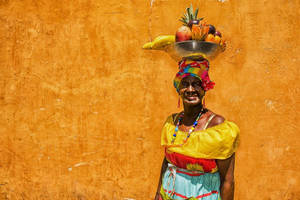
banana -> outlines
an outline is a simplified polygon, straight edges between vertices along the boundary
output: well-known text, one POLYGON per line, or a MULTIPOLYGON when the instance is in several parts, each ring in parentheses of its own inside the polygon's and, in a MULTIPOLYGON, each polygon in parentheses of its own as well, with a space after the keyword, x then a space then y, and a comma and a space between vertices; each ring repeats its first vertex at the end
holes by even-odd
POLYGON ((166 46, 170 45, 171 44, 175 43, 175 35, 162 35, 164 36, 159 36, 154 39, 153 42, 149 42, 143 45, 143 49, 149 49, 158 50, 162 50, 166 48, 166 46))
POLYGON ((145 49, 152 49, 152 42, 147 42, 149 43, 144 44, 142 48, 145 49))

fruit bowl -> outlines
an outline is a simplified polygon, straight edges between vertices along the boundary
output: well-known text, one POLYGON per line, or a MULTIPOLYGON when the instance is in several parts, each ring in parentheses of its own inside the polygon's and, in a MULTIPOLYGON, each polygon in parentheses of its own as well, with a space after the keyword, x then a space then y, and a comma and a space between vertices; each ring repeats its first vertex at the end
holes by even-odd
POLYGON ((177 55, 183 58, 196 59, 206 58, 207 59, 212 59, 216 57, 222 50, 220 46, 221 45, 215 44, 217 43, 202 41, 192 40, 188 40, 186 41, 180 42, 176 42, 174 45, 174 49, 177 55))

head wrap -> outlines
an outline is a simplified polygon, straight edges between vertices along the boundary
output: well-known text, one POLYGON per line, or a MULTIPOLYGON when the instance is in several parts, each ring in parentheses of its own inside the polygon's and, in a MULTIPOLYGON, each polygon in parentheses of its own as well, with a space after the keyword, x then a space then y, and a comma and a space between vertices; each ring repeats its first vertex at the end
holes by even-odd
POLYGON ((181 80, 185 77, 189 76, 193 76, 200 79, 202 83, 201 86, 204 91, 208 91, 209 89, 213 89, 215 83, 210 80, 208 73, 209 68, 209 64, 208 60, 204 59, 200 61, 186 60, 184 59, 179 62, 179 71, 176 75, 174 79, 174 88, 175 86, 177 92, 179 93, 179 87, 181 80))

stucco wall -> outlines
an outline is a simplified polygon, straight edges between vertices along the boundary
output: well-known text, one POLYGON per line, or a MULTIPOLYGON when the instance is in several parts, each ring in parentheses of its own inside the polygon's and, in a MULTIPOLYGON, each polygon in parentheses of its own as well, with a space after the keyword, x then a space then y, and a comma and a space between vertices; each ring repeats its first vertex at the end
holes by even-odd
MULTIPOLYGON (((95 199, 138 200, 153 199, 158 180, 163 151, 160 145, 160 131, 165 118, 171 113, 177 111, 177 95, 171 83, 177 68, 176 62, 162 52, 142 51, 141 46, 160 34, 173 34, 180 25, 179 18, 191 1, 183 0, 112 0, 108 1, 84 0, 67 1, 51 0, 30 1, 0 0, 0 185, 0 199, 95 199)), ((236 200, 300 200, 299 156, 300 152, 299 127, 299 69, 300 1, 282 0, 224 0, 199 0, 191 2, 200 8, 200 15, 220 29, 228 40, 227 50, 211 63, 211 77, 216 83, 215 89, 207 94, 206 105, 212 110, 237 123, 241 130, 241 141, 236 160, 236 200)))

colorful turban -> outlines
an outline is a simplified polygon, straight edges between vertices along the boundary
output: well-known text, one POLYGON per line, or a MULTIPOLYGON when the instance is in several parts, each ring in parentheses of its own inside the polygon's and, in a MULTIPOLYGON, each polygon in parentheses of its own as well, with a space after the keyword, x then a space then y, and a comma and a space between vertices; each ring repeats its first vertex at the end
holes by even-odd
POLYGON ((180 83, 183 78, 188 76, 192 76, 196 77, 200 79, 202 83, 202 85, 201 85, 204 91, 208 91, 209 89, 213 89, 215 83, 210 80, 208 73, 209 68, 209 64, 208 60, 205 59, 200 61, 186 60, 181 60, 179 63, 179 71, 176 75, 174 79, 174 88, 175 86, 177 92, 179 93, 179 87, 180 83))

